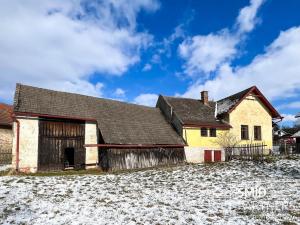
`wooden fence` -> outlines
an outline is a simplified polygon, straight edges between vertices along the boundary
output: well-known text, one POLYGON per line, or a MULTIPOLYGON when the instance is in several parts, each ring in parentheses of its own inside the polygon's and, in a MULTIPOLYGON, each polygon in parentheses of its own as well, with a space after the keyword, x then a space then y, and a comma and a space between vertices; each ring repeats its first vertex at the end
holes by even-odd
POLYGON ((12 150, 10 149, 1 149, 0 154, 0 165, 11 164, 12 162, 12 150))
POLYGON ((268 146, 263 143, 254 143, 250 144, 246 144, 237 146, 232 148, 231 150, 232 158, 234 158, 244 160, 264 160, 264 158, 268 153, 266 146, 268 146))

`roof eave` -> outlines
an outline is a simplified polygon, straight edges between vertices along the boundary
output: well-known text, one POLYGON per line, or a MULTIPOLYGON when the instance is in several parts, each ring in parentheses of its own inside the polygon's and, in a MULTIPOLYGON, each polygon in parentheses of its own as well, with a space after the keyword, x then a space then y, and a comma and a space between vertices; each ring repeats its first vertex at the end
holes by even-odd
POLYGON ((59 119, 64 119, 77 120, 86 121, 97 122, 97 120, 93 118, 84 118, 80 117, 66 116, 62 116, 46 114, 41 114, 26 112, 14 112, 13 115, 13 117, 20 116, 38 117, 48 118, 59 119))
POLYGON ((186 127, 197 127, 201 128, 199 127, 214 128, 219 128, 228 129, 232 128, 232 126, 228 124, 217 124, 201 123, 184 123, 183 126, 186 127))
POLYGON ((256 86, 254 86, 250 88, 249 91, 244 94, 241 98, 234 106, 229 109, 228 113, 230 113, 246 98, 251 92, 256 91, 259 98, 265 105, 270 111, 271 115, 273 119, 281 119, 283 118, 278 112, 266 98, 259 90, 256 86))

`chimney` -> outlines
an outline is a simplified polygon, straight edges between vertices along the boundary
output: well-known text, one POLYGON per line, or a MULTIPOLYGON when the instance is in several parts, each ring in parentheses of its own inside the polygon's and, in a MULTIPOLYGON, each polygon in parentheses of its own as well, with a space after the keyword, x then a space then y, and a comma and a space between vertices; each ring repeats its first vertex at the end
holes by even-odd
POLYGON ((201 94, 201 102, 206 105, 208 105, 208 91, 202 91, 201 94))

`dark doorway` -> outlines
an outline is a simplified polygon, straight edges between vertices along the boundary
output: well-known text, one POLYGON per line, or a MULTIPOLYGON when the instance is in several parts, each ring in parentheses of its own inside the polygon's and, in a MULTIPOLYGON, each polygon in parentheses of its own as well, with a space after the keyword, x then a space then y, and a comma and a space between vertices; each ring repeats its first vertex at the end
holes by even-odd
POLYGON ((80 121, 60 120, 40 119, 39 124, 39 140, 38 163, 38 171, 62 170, 66 168, 66 166, 73 168, 79 169, 84 168, 85 164, 85 150, 84 146, 85 134, 85 124, 80 121))
POLYGON ((74 157, 75 159, 74 155, 75 153, 74 148, 66 148, 64 154, 64 162, 65 168, 72 167, 74 167, 74 157))

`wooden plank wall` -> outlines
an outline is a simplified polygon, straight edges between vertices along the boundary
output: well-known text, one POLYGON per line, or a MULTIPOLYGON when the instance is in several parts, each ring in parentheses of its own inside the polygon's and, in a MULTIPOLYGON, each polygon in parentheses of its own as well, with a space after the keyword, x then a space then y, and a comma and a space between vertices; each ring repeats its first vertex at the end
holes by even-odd
POLYGON ((39 123, 39 140, 38 163, 38 170, 46 171, 51 170, 60 170, 64 169, 64 152, 66 148, 74 148, 74 155, 75 166, 79 168, 84 166, 85 162, 85 148, 83 147, 84 143, 85 133, 85 125, 79 122, 69 121, 62 121, 40 120, 39 123))
POLYGON ((182 163, 185 161, 185 157, 184 148, 174 148, 170 149, 170 148, 165 149, 161 148, 157 148, 153 149, 99 149, 99 158, 100 166, 105 170, 113 170, 111 171, 120 170, 152 167, 169 165, 173 165, 182 163))

